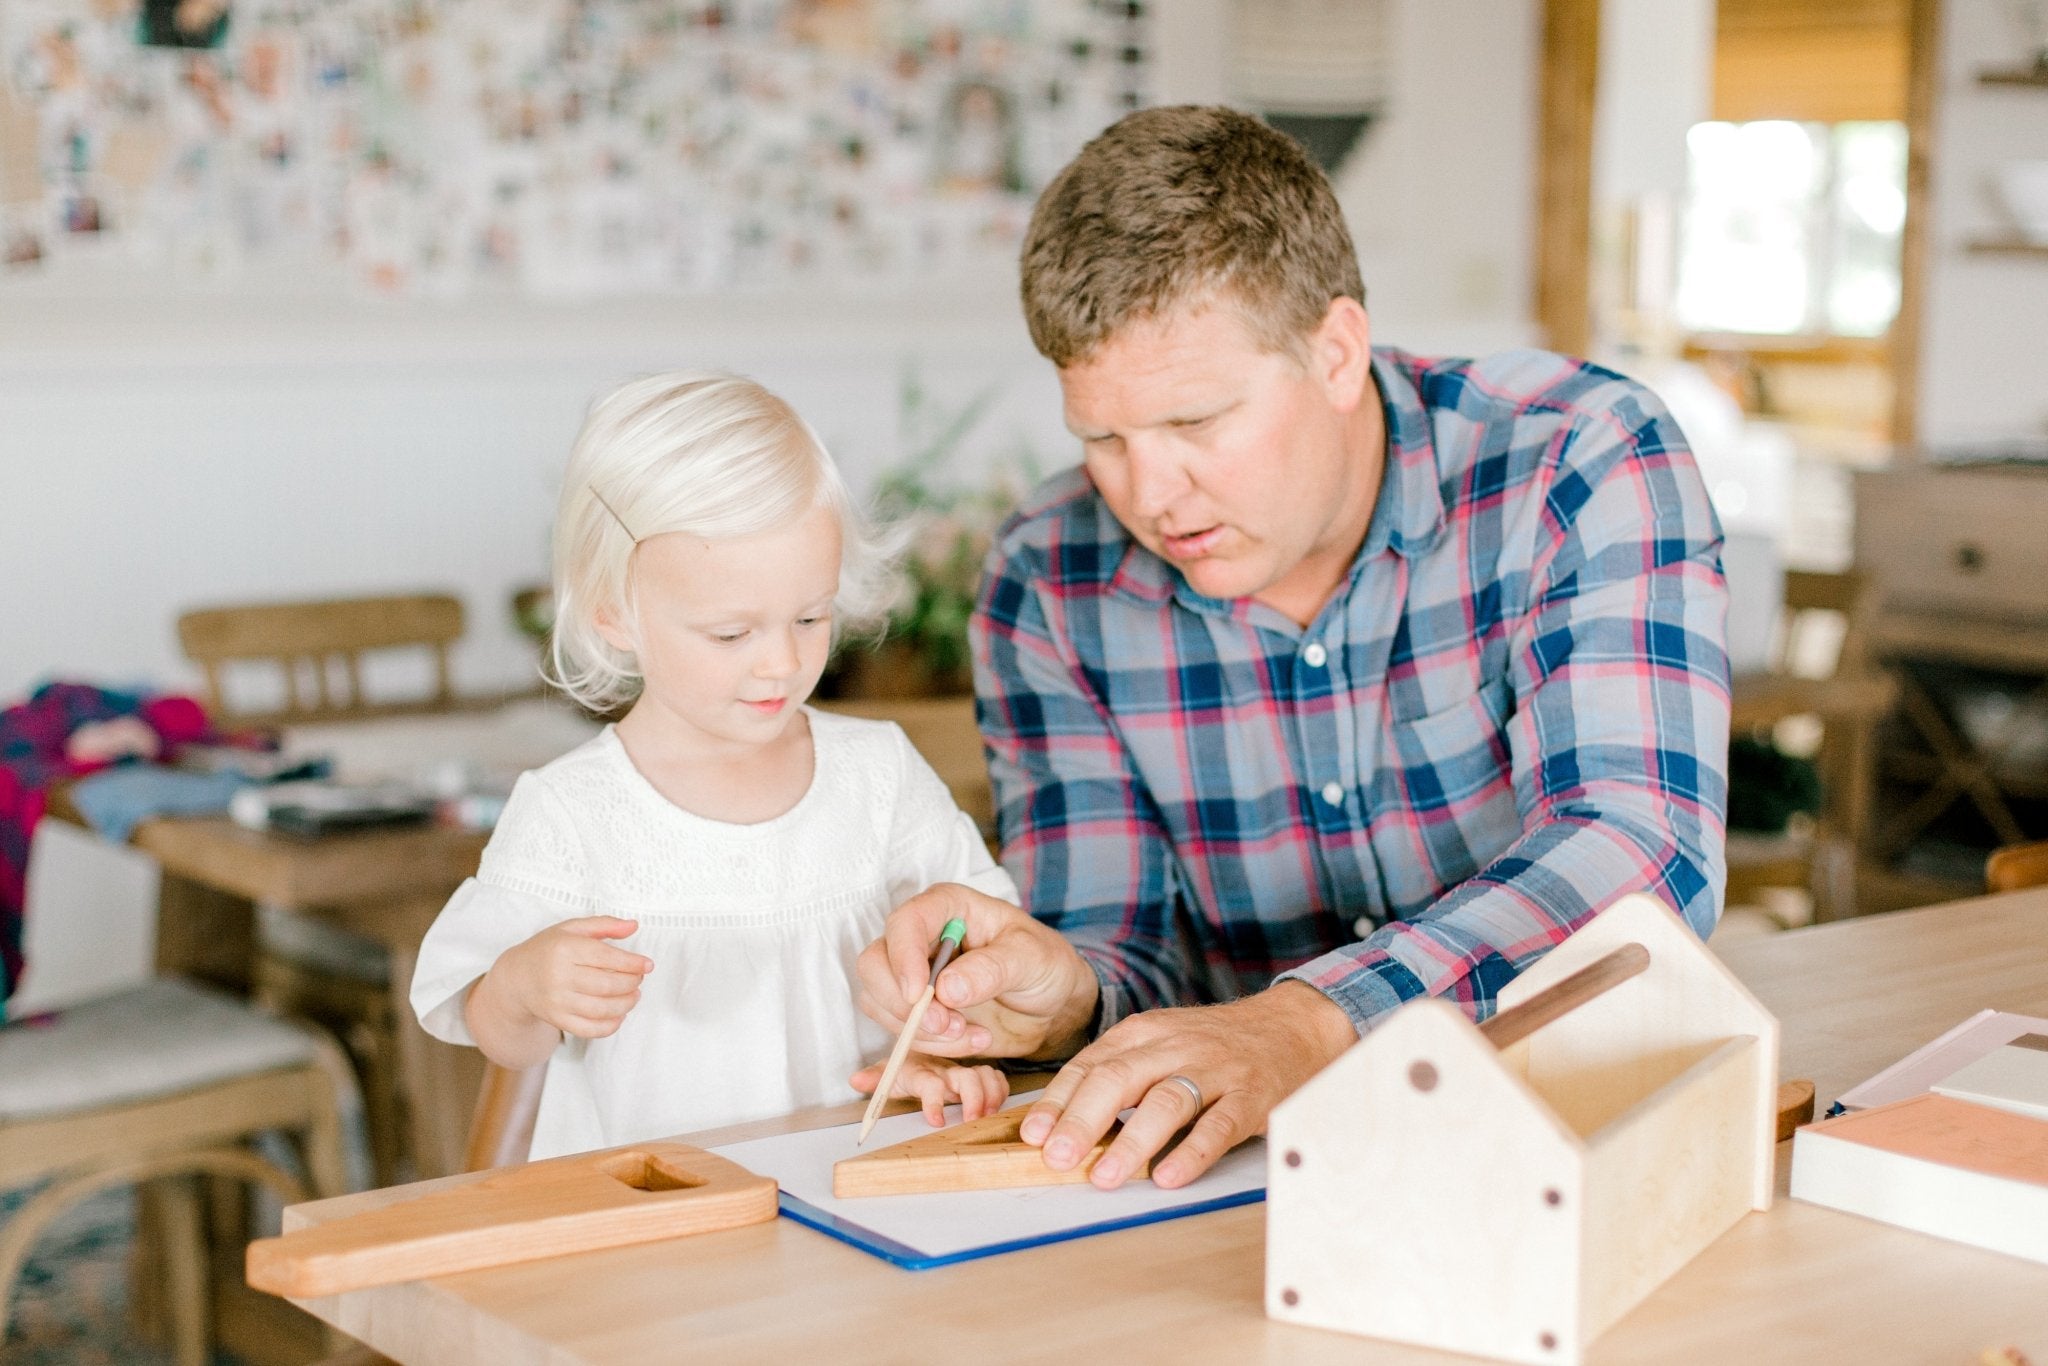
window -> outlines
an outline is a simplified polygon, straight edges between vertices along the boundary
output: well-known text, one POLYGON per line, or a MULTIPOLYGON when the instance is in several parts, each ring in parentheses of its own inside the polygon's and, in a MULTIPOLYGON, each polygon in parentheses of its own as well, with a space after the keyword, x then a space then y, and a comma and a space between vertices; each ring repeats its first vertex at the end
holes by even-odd
POLYGON ((1688 191, 1681 238, 1677 313, 1687 331, 1779 335, 1875 337, 1885 334, 1898 308, 1900 236, 1905 214, 1906 135, 1903 124, 1892 121, 1825 123, 1767 120, 1743 123, 1705 122, 1688 133, 1688 191))

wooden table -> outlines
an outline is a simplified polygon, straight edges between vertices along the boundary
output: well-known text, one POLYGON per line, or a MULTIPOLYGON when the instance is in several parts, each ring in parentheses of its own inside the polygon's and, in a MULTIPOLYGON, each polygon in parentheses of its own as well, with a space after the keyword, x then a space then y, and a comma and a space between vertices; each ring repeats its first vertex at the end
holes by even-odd
MULTIPOLYGON (((1264 1207, 1255 1205, 909 1274, 787 1220, 703 1237, 562 1258, 305 1302, 309 1310, 401 1361, 444 1363, 867 1361, 966 1361, 1443 1362, 1443 1355, 1270 1322, 1262 1314, 1264 1207)), ((1779 1200, 1769 1212, 1750 1215, 1594 1344, 1588 1360, 1609 1363, 1973 1363, 1987 1346, 2012 1344, 2048 1360, 2048 1268, 1785 1199, 1791 1145, 1780 1146, 1779 1200)), ((1783 1023, 1783 1075, 1814 1078, 1822 1103, 1984 1006, 2048 1015, 2048 889, 1814 927, 1731 946, 1725 959, 1783 1023)), ((456 1179, 294 1207, 293 1219, 320 1222, 456 1179)), ((695 1137, 702 1144, 858 1118, 851 1106, 695 1137)))
MULTIPOLYGON (((382 943, 391 954, 391 992, 401 1047, 400 1083, 406 1094, 413 1160, 423 1174, 437 1176, 459 1171, 471 1111, 484 1070, 476 1050, 443 1045, 420 1030, 407 999, 419 945, 434 917, 463 880, 475 871, 487 834, 438 826, 346 833, 307 839, 243 828, 224 817, 148 819, 137 827, 129 843, 161 864, 163 874, 158 949, 158 968, 246 990, 255 951, 253 903, 265 902, 316 915, 382 943)), ((53 794, 50 815, 84 824, 64 792, 53 794)))

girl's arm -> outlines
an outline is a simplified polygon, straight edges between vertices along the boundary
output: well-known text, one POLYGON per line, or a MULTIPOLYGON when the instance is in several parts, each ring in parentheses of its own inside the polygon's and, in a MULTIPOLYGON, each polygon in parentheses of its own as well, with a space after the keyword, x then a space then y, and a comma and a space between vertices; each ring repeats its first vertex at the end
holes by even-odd
POLYGON ((639 1000, 641 981, 654 965, 650 959, 607 942, 634 933, 638 923, 606 915, 559 922, 505 951, 466 994, 463 1018, 482 1053, 499 1066, 519 1070, 546 1062, 565 1034, 585 1039, 612 1035, 639 1000))

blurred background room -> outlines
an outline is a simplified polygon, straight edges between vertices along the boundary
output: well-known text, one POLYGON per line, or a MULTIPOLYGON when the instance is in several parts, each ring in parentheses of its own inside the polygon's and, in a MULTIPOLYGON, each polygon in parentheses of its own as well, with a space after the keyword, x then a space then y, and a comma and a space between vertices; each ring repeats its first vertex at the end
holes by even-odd
POLYGON ((1726 531, 1735 686, 1728 937, 1981 893, 1990 856, 2048 836, 2048 0, 153 0, 0 0, 0 933, 8 988, 0 1063, 0 1361, 308 1361, 333 1347, 305 1315, 238 1290, 241 1242, 290 1198, 459 1170, 488 1158, 468 1124, 478 1065, 420 1035, 402 1002, 418 934, 473 863, 512 775, 575 746, 598 725, 540 684, 555 485, 588 402, 621 378, 680 367, 740 370, 787 398, 813 424, 862 494, 918 530, 890 639, 834 666, 827 704, 896 718, 985 825, 989 797, 965 674, 964 624, 986 538, 1024 489, 1079 457, 1017 304, 1016 251, 1036 193, 1087 139, 1128 110, 1162 103, 1233 103, 1301 138, 1331 174, 1359 250, 1376 343, 1443 355, 1537 346, 1588 356, 1650 384, 1688 431, 1726 531), (90 1020, 97 1066, 46 1047, 63 1019, 90 1020))

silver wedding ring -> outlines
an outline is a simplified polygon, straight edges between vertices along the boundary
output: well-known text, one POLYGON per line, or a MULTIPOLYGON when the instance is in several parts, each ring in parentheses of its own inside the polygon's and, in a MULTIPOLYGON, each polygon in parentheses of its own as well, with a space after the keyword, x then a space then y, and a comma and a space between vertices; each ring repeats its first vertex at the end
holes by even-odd
POLYGON ((1204 1099, 1200 1087, 1186 1075, 1172 1074, 1165 1078, 1161 1084, 1172 1083, 1184 1088, 1193 1102, 1195 1114, 1200 1114, 1204 1107, 1204 1099))

